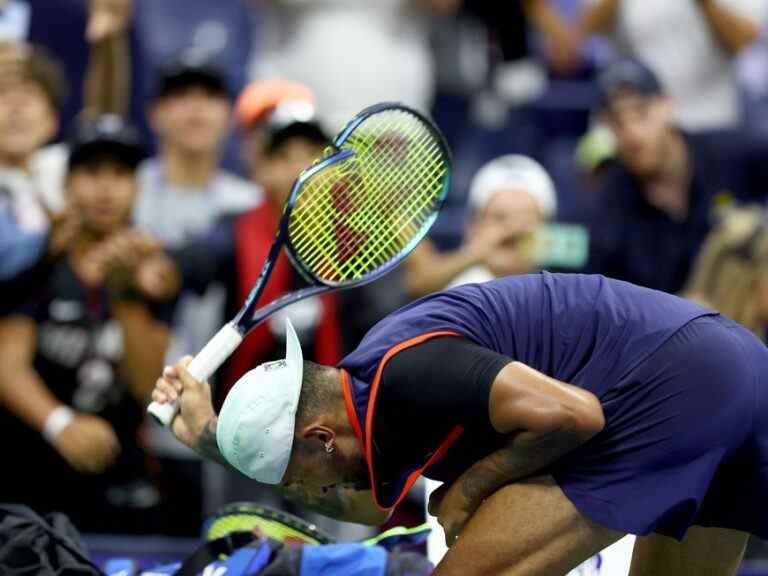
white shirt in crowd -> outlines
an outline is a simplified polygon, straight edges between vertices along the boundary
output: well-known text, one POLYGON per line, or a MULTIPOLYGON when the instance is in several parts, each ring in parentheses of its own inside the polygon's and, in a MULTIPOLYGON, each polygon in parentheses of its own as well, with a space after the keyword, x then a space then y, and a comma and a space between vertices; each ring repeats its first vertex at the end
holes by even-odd
MULTIPOLYGON (((669 94, 675 99, 677 119, 681 126, 690 130, 720 129, 737 126, 742 121, 742 108, 736 80, 735 60, 718 42, 696 0, 620 0, 617 19, 610 34, 620 52, 639 59, 655 71, 669 94)), ((765 25, 768 13, 768 0, 716 0, 720 5, 753 20, 760 28, 765 25)), ((589 0, 594 3, 601 0, 589 0)))
POLYGON ((48 218, 41 204, 44 204, 47 210, 54 213, 60 212, 64 207, 65 198, 63 190, 69 151, 65 145, 57 144, 40 149, 31 158, 28 170, 0 167, 0 188, 14 214, 19 230, 31 232, 44 231, 48 226, 48 218))
MULTIPOLYGON (((262 190, 254 184, 227 172, 219 171, 204 188, 187 188, 176 185, 166 180, 160 160, 150 159, 143 163, 139 170, 139 193, 134 210, 134 224, 149 233, 169 247, 178 248, 209 233, 220 218, 241 213, 254 207, 263 200, 262 190)), ((220 326, 223 321, 225 290, 220 286, 212 286, 204 295, 184 294, 179 300, 174 317, 172 341, 167 357, 168 362, 174 362, 183 355, 197 353, 220 326)))
POLYGON ((252 75, 256 77, 282 77, 304 83, 315 92, 318 108, 331 129, 336 130, 364 107, 382 101, 400 101, 423 110, 428 109, 432 101, 434 85, 434 65, 427 38, 426 22, 408 0, 282 0, 268 18, 268 23, 259 30, 264 45, 258 47, 252 62, 252 75))

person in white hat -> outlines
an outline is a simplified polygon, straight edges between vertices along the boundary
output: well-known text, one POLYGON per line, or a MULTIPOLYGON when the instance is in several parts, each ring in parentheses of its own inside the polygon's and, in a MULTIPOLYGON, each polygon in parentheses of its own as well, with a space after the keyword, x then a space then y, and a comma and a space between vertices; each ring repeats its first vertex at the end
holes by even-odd
POLYGON ((530 157, 510 154, 490 160, 475 175, 470 185, 468 200, 471 216, 463 245, 455 251, 440 253, 428 239, 422 242, 405 263, 405 285, 410 296, 419 297, 444 288, 472 282, 480 282, 503 276, 531 272, 535 268, 525 240, 555 215, 557 199, 554 183, 544 168, 530 157))

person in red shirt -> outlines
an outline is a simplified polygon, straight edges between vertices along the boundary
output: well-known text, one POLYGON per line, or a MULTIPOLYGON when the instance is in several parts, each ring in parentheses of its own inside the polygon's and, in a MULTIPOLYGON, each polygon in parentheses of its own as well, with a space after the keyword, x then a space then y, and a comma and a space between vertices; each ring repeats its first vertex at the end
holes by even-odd
MULTIPOLYGON (((251 83, 238 97, 235 112, 245 137, 243 151, 252 179, 265 190, 265 202, 241 216, 222 220, 209 235, 173 253, 186 288, 204 291, 211 282, 220 282, 228 289, 227 314, 232 317, 241 306, 260 273, 274 239, 283 206, 299 173, 321 155, 329 140, 316 119, 314 98, 311 91, 303 85, 283 80, 268 80, 251 83)), ((233 383, 256 364, 279 358, 285 342, 284 317, 290 317, 309 356, 320 362, 332 364, 340 360, 342 352, 341 335, 337 319, 338 302, 336 295, 322 295, 292 305, 255 329, 246 339, 219 374, 218 400, 222 400, 233 383)), ((260 306, 300 287, 304 282, 293 269, 285 255, 281 255, 261 297, 260 306)))

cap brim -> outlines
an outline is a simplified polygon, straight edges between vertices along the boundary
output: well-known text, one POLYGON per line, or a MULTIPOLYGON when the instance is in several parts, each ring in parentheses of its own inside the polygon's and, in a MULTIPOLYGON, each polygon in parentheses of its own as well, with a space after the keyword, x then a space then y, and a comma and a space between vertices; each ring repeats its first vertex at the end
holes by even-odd
POLYGON ((292 382, 294 383, 295 395, 293 407, 295 413, 298 402, 300 396, 303 379, 303 354, 300 341, 292 324, 289 318, 286 318, 285 324, 286 330, 286 353, 285 358, 287 366, 292 373, 292 382))

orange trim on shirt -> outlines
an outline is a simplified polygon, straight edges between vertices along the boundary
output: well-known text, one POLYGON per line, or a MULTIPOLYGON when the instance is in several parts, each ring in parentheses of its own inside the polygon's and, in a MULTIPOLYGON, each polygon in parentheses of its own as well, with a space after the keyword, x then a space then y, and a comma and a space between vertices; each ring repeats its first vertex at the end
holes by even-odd
MULTIPOLYGON (((379 503, 373 467, 372 435, 373 429, 373 421, 375 410, 375 402, 383 370, 387 362, 397 353, 407 348, 417 345, 435 337, 446 336, 460 336, 458 332, 448 331, 437 331, 419 335, 403 342, 389 349, 383 357, 379 364, 369 392, 368 404, 365 427, 366 432, 365 441, 365 450, 374 501, 379 509, 387 511, 395 507, 384 507, 379 503)), ((457 427, 451 431, 438 450, 424 467, 410 474, 406 486, 410 487, 424 469, 437 461, 436 456, 442 457, 452 443, 456 440, 463 430, 459 430, 457 435, 457 427)), ((398 503, 403 497, 407 490, 403 490, 397 500, 398 503)))
MULTIPOLYGON (((406 496, 414 484, 425 470, 440 460, 460 436, 464 431, 464 427, 456 425, 450 432, 443 441, 439 448, 430 458, 424 466, 413 471, 409 475, 403 488, 400 494, 390 509, 397 507, 406 496)), ((381 507, 376 499, 377 506, 381 507)))
POLYGON ((348 418, 356 436, 364 456, 365 458, 365 443, 362 435, 362 431, 357 413, 352 396, 350 378, 348 373, 343 369, 341 369, 342 387, 343 395, 348 418))

